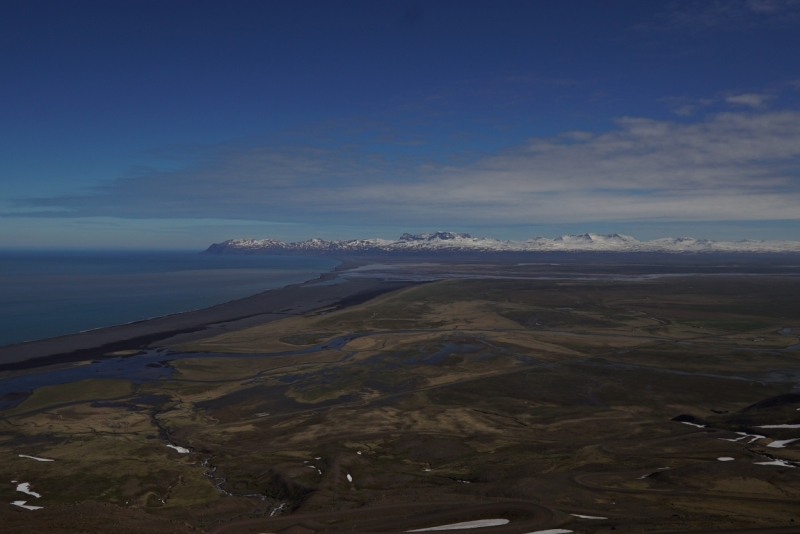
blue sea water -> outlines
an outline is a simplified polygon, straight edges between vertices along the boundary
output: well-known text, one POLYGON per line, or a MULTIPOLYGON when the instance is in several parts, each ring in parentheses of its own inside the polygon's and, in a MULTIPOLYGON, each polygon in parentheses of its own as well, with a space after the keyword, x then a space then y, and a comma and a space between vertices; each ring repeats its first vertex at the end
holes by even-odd
POLYGON ((339 263, 333 259, 281 256, 230 256, 208 255, 189 252, 35 252, 0 251, 0 345, 45 338, 205 307, 311 279, 334 268, 339 263))

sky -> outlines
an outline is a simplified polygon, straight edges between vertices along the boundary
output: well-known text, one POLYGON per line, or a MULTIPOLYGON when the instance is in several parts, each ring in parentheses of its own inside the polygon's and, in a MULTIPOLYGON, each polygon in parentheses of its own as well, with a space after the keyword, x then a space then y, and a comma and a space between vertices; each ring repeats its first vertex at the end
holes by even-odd
POLYGON ((800 240, 800 0, 348 1, 73 1, 3 0, 0 13, 0 248, 198 248, 233 237, 279 238, 288 242, 310 238, 398 237, 401 233, 445 230, 508 239, 590 232, 619 232, 642 239, 688 236, 715 239, 800 240))

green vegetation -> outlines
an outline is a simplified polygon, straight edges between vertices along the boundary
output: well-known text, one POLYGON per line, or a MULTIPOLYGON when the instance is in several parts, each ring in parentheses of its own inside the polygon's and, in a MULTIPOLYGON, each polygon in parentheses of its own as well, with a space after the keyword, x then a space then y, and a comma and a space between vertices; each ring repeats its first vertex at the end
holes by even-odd
POLYGON ((103 379, 89 379, 76 382, 53 386, 42 387, 34 391, 32 395, 19 405, 11 410, 4 412, 6 416, 29 412, 63 404, 68 404, 94 400, 121 398, 133 393, 134 387, 132 382, 125 380, 103 379))

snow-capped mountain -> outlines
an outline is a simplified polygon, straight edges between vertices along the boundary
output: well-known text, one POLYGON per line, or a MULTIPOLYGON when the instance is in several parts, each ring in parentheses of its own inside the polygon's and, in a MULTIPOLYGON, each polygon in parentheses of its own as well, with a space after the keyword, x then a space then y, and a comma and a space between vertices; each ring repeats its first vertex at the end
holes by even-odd
POLYGON ((234 239, 212 245, 204 252, 214 254, 277 254, 289 252, 317 252, 334 253, 357 252, 412 252, 416 251, 467 252, 631 252, 696 253, 721 252, 730 253, 800 253, 800 241, 765 241, 753 240, 731 241, 714 241, 687 237, 677 238, 663 238, 650 241, 640 241, 632 237, 615 233, 606 235, 596 234, 565 235, 552 239, 536 237, 523 241, 507 241, 490 238, 477 238, 464 233, 436 232, 429 234, 403 234, 398 240, 372 239, 338 240, 329 241, 317 238, 294 243, 286 243, 273 239, 234 239))

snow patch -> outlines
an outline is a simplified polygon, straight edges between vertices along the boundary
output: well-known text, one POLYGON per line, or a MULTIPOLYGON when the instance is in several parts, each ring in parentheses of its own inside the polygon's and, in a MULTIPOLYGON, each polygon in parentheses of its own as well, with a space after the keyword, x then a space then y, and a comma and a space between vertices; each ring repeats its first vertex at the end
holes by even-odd
POLYGON ((800 428, 800 424, 778 424, 776 425, 764 425, 756 427, 758 428, 779 428, 792 429, 796 429, 800 428))
POLYGON ((508 519, 484 519, 482 520, 476 520, 450 524, 406 531, 407 532, 415 532, 438 531, 446 530, 465 529, 478 528, 504 525, 510 522, 508 519))
POLYGON ((593 516, 577 514, 569 514, 571 515, 578 518, 584 519, 599 520, 603 520, 608 519, 607 517, 597 516, 593 516))
POLYGON ((732 461, 736 460, 732 457, 718 457, 717 460, 723 462, 732 461))
POLYGON ((35 510, 42 509, 42 507, 40 506, 27 505, 26 502, 28 501, 14 501, 10 504, 29 510, 35 510))
POLYGON ((30 483, 25 482, 27 483, 21 483, 17 485, 16 490, 17 491, 33 496, 37 498, 41 498, 41 495, 39 493, 31 491, 30 488, 30 483))
POLYGON ((767 447, 772 448, 783 448, 787 445, 793 442, 800 440, 800 438, 793 438, 795 439, 782 440, 778 440, 774 441, 767 445, 767 447))
POLYGON ((725 441, 736 442, 745 439, 749 437, 753 438, 747 443, 752 443, 759 439, 764 439, 767 437, 762 435, 750 434, 742 432, 735 432, 741 436, 738 438, 717 438, 725 441))
POLYGON ((27 455, 21 454, 17 455, 22 458, 27 458, 42 462, 52 462, 56 460, 43 458, 27 455))
POLYGON ((756 465, 766 465, 770 466, 772 465, 776 466, 780 466, 793 468, 796 467, 783 460, 776 459, 768 462, 755 462, 756 465))
POLYGON ((182 447, 172 444, 167 444, 166 446, 175 450, 179 453, 184 454, 192 453, 191 452, 191 450, 186 448, 182 447))
POLYGON ((277 513, 281 512, 284 508, 286 503, 281 503, 280 505, 272 510, 269 516, 270 517, 272 517, 277 513))
POLYGON ((353 481, 353 480, 352 476, 348 473, 346 476, 348 481, 352 483, 353 481))

